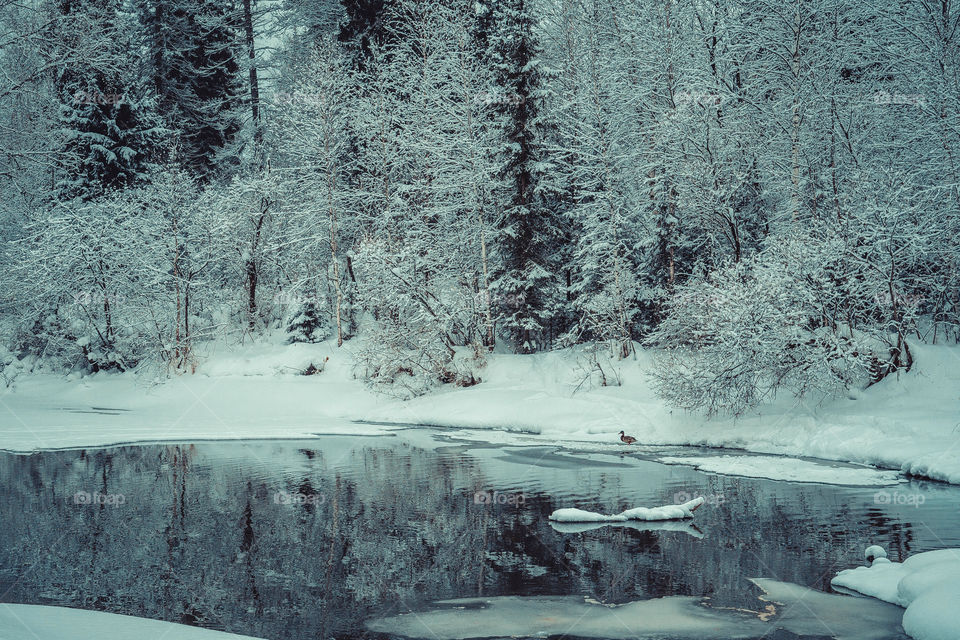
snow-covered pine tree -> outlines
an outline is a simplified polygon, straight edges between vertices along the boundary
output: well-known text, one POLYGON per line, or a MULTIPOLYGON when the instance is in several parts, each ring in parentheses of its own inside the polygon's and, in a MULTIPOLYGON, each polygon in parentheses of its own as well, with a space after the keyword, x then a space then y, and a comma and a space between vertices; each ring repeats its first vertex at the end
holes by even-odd
POLYGON ((548 151, 555 124, 552 119, 550 81, 555 73, 543 63, 533 9, 529 0, 503 0, 491 3, 492 9, 482 8, 477 13, 482 16, 490 10, 485 59, 494 75, 494 83, 483 97, 490 107, 492 123, 500 130, 502 141, 497 160, 500 164, 499 176, 507 189, 501 196, 501 211, 497 241, 501 267, 492 284, 494 300, 500 310, 501 329, 507 333, 519 353, 530 353, 547 347, 563 328, 559 325, 567 310, 564 282, 561 276, 563 226, 560 212, 561 190, 555 182, 554 166, 548 151))
POLYGON ((576 313, 574 327, 566 337, 566 343, 589 341, 608 343, 613 357, 623 358, 633 351, 634 318, 637 306, 636 249, 642 227, 638 215, 641 209, 634 178, 636 131, 632 110, 622 108, 628 102, 629 84, 621 65, 614 63, 616 49, 605 35, 603 19, 607 17, 599 3, 595 2, 585 11, 575 16, 564 15, 570 35, 565 41, 562 87, 567 88, 563 96, 555 164, 567 183, 572 205, 566 220, 577 228, 573 241, 571 296, 576 313))
POLYGON ((64 138, 57 194, 60 198, 89 200, 112 190, 135 184, 150 172, 162 145, 165 132, 157 112, 155 101, 140 76, 141 59, 136 55, 136 17, 122 11, 118 0, 92 0, 86 2, 59 0, 56 5, 57 13, 55 46, 78 50, 82 48, 78 41, 98 41, 96 57, 68 58, 69 62, 57 70, 55 85, 61 106, 60 125, 64 138))
POLYGON ((236 11, 231 0, 136 0, 139 16, 144 28, 149 77, 158 99, 158 107, 165 122, 178 138, 178 161, 191 173, 205 181, 224 168, 217 163, 218 152, 229 144, 240 129, 240 115, 238 110, 244 90, 238 57, 243 49, 241 13, 236 11))
POLYGON ((322 311, 316 297, 310 297, 296 305, 294 312, 288 321, 286 329, 288 336, 288 341, 292 343, 296 342, 313 343, 321 342, 331 335, 327 318, 322 311))

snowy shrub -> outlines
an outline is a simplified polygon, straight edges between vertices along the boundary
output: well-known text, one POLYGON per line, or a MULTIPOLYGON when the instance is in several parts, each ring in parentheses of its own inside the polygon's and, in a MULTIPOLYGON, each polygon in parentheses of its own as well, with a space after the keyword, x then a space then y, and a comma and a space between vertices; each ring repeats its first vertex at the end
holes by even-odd
POLYGON ((296 306, 294 311, 285 324, 289 343, 318 343, 330 337, 332 333, 327 316, 323 313, 317 301, 312 299, 307 299, 296 306))
POLYGON ((441 286, 437 287, 442 293, 434 293, 426 273, 419 268, 418 255, 406 249, 394 250, 384 242, 368 241, 361 244, 355 259, 361 305, 370 310, 371 320, 365 328, 365 338, 357 354, 358 373, 376 390, 403 398, 421 395, 440 384, 448 383, 467 385, 475 383, 474 375, 457 356, 454 337, 459 331, 460 310, 469 308, 469 292, 441 286))
POLYGON ((582 354, 578 357, 576 370, 578 379, 574 392, 582 390, 588 390, 595 387, 622 386, 621 370, 617 363, 623 359, 622 343, 618 341, 607 341, 605 342, 590 342, 583 347, 582 354))
POLYGON ((787 241, 751 260, 726 267, 696 279, 676 290, 663 323, 649 338, 649 344, 662 348, 653 376, 656 390, 673 405, 688 409, 704 409, 711 414, 723 412, 738 415, 772 397, 783 387, 800 396, 813 392, 832 393, 866 382, 873 357, 856 333, 849 332, 829 317, 832 283, 824 273, 823 253, 811 251, 810 247, 787 241))

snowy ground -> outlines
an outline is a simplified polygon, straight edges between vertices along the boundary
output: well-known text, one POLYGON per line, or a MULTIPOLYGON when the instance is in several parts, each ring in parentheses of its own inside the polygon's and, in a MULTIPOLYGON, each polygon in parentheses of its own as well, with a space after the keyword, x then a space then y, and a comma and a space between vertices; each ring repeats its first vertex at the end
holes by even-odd
POLYGON ((111 638, 131 638, 185 640, 256 640, 248 637, 195 627, 136 617, 61 607, 0 603, 0 638, 7 640, 103 640, 111 638))
MULTIPOLYGON (((617 387, 582 386, 582 352, 571 350, 526 356, 494 354, 479 374, 484 383, 468 388, 449 388, 406 402, 371 393, 354 377, 350 342, 339 350, 329 343, 318 345, 275 345, 222 346, 203 361, 197 373, 154 384, 144 374, 100 375, 69 381, 53 375, 23 375, 0 396, 0 448, 17 451, 144 441, 300 437, 321 433, 381 434, 390 428, 377 423, 440 425, 487 432, 493 440, 577 441, 618 445, 617 432, 623 429, 644 444, 726 447, 758 452, 867 464, 960 484, 960 348, 914 346, 917 363, 913 370, 846 398, 825 400, 784 398, 744 418, 706 420, 701 416, 672 410, 656 397, 646 378, 652 360, 647 352, 617 365, 623 384, 617 387), (324 372, 314 376, 296 375, 310 363, 318 365, 328 358, 324 372)), ((762 475, 770 470, 749 469, 741 461, 730 460, 722 472, 762 475)))

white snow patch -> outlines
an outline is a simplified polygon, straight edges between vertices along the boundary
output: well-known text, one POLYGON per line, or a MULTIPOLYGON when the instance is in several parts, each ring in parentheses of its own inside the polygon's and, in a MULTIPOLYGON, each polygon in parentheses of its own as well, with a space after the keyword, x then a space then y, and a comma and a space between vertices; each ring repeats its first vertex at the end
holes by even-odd
POLYGON ((960 365, 960 347, 915 345, 915 365, 909 372, 891 376, 851 398, 811 398, 801 401, 785 396, 740 419, 712 419, 671 409, 656 396, 647 377, 653 365, 650 352, 638 348, 636 358, 609 363, 619 371, 620 387, 582 386, 584 353, 580 347, 533 355, 489 354, 486 366, 475 372, 484 382, 468 388, 447 388, 407 402, 371 393, 354 375, 356 339, 338 349, 334 342, 286 345, 266 339, 250 345, 207 345, 197 375, 178 376, 154 385, 146 374, 99 374, 72 381, 60 376, 23 373, 0 396, 0 448, 19 451, 138 442, 213 438, 302 437, 321 432, 381 433, 383 425, 351 424, 354 420, 516 432, 545 442, 570 441, 605 443, 634 452, 617 440, 622 429, 646 445, 685 445, 737 448, 757 453, 808 457, 873 465, 960 484, 960 365), (325 369, 315 376, 295 375, 312 363, 325 369), (111 413, 89 413, 92 407, 125 409, 111 413))
POLYGON ((839 572, 831 582, 833 586, 850 590, 904 607, 903 628, 909 635, 917 640, 957 640, 960 627, 960 567, 960 549, 942 549, 913 555, 902 563, 891 562, 882 556, 869 567, 859 567, 839 572))
POLYGON ((702 471, 730 475, 797 482, 808 482, 825 484, 871 486, 885 486, 904 481, 897 471, 882 471, 871 467, 834 464, 777 456, 737 455, 718 456, 690 457, 659 457, 658 461, 668 464, 690 465, 702 471))
POLYGON ((255 640, 250 637, 138 617, 54 606, 11 604, 1 603, 0 608, 0 635, 5 640, 104 640, 138 638, 169 638, 179 640, 255 640))
POLYGON ((531 597, 508 596, 440 601, 433 610, 405 614, 369 621, 366 626, 372 631, 414 638, 427 638, 431 640, 463 640, 474 637, 531 637, 568 636, 589 638, 626 639, 643 637, 698 638, 738 638, 759 637, 765 629, 759 620, 717 613, 699 605, 699 598, 674 596, 610 606, 588 601, 576 596, 554 597, 531 597))
POLYGON ((614 515, 607 515, 574 508, 565 508, 556 510, 549 516, 550 520, 561 522, 587 523, 594 522, 625 522, 630 520, 647 521, 675 520, 694 517, 693 511, 704 503, 705 499, 701 496, 682 504, 661 506, 648 508, 640 507, 629 509, 614 515))

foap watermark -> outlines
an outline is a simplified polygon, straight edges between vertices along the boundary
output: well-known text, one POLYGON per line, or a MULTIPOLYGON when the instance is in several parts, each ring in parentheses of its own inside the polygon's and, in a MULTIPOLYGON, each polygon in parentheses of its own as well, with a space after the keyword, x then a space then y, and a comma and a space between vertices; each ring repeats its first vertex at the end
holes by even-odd
POLYGON ((674 101, 677 106, 688 105, 697 105, 702 107, 711 106, 720 106, 722 97, 719 93, 709 92, 681 91, 674 94, 674 101))
POLYGON ((273 297, 273 302, 278 305, 299 306, 311 302, 318 305, 322 304, 322 300, 318 294, 310 292, 303 292, 299 293, 291 292, 281 292, 276 293, 273 297))
POLYGON ((124 494, 103 493, 96 491, 92 492, 80 491, 73 495, 72 500, 75 505, 109 506, 118 507, 126 503, 126 498, 124 494))
POLYGON ((722 494, 696 495, 686 491, 679 491, 673 494, 673 504, 684 504, 698 498, 703 497, 705 503, 712 506, 718 506, 725 503, 725 496, 722 494))
POLYGON ((524 493, 507 493, 496 491, 478 491, 474 493, 474 504, 489 504, 512 505, 519 505, 524 504, 526 498, 524 493))
POLYGON ((478 307, 484 307, 488 305, 493 308, 506 308, 517 309, 524 305, 527 296, 522 292, 515 294, 495 294, 485 291, 481 291, 473 295, 475 303, 478 307))
POLYGON ((79 91, 73 95, 74 104, 94 104, 103 106, 108 105, 119 105, 126 102, 125 94, 105 93, 94 91, 79 91))
POLYGON ((885 292, 876 295, 875 300, 878 305, 887 308, 899 307, 902 308, 915 308, 920 306, 925 300, 924 296, 917 294, 909 294, 896 292, 891 296, 889 292, 885 292))
POLYGON ((912 506, 918 508, 925 503, 926 497, 920 492, 906 493, 898 491, 888 492, 890 491, 879 491, 874 494, 874 503, 878 505, 912 506))
POLYGON ((276 491, 273 496, 273 500, 274 504, 287 505, 319 505, 325 503, 325 495, 320 493, 289 492, 281 491, 276 491))
POLYGON ((113 292, 83 290, 73 292, 72 296, 74 305, 85 307, 92 304, 97 306, 122 304, 125 300, 125 296, 118 292, 113 292))
POLYGON ((271 97, 275 105, 302 105, 321 106, 329 103, 331 99, 329 94, 298 91, 279 91, 271 97))
POLYGON ((923 107, 926 105, 926 99, 924 95, 920 94, 915 94, 893 93, 882 91, 873 94, 873 102, 878 105, 909 105, 923 107))

